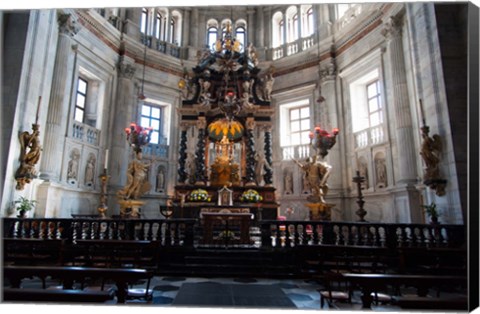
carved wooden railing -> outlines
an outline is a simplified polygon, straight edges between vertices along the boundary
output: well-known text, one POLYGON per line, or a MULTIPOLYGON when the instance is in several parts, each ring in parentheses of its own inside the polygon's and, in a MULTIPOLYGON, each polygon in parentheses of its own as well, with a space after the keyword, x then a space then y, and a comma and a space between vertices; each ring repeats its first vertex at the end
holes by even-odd
POLYGON ((172 220, 160 219, 156 220, 128 219, 53 219, 49 218, 37 219, 4 218, 4 238, 15 239, 63 239, 73 244, 78 240, 139 240, 158 241, 161 246, 193 246, 193 231, 194 219, 178 219, 172 220))
POLYGON ((372 223, 327 222, 313 221, 262 221, 260 226, 262 238, 262 247, 283 248, 289 248, 301 245, 309 246, 318 245, 353 246, 363 246, 393 248, 416 247, 459 247, 465 244, 465 229, 463 225, 423 224, 394 224, 372 223))
MULTIPOLYGON (((431 224, 398 224, 310 221, 289 221, 263 220, 258 223, 261 235, 261 248, 289 249, 298 246, 316 246, 320 245, 384 247, 394 249, 398 248, 419 247, 431 248, 436 247, 460 247, 466 243, 465 229, 463 225, 431 224)), ((15 239, 63 239, 73 244, 78 240, 137 240, 158 241, 161 246, 188 247, 194 246, 194 238, 202 238, 201 234, 195 235, 195 230, 200 230, 197 219, 94 219, 14 218, 3 218, 4 238, 15 239)))

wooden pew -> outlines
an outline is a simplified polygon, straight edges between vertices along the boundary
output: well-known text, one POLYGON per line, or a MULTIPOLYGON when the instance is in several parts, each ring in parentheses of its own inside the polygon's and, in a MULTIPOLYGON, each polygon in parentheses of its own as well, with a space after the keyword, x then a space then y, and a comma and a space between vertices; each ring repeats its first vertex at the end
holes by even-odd
POLYGON ((96 291, 74 290, 70 289, 58 290, 30 289, 7 288, 3 290, 3 301, 18 301, 23 302, 27 301, 44 302, 57 302, 80 303, 84 302, 89 303, 103 303, 114 299, 114 293, 111 291, 96 291))
POLYGON ((62 280, 64 289, 72 289, 74 281, 84 282, 85 278, 91 278, 108 280, 112 280, 115 284, 117 288, 117 298, 119 303, 124 303, 128 293, 128 283, 134 283, 142 279, 146 279, 150 280, 154 273, 145 269, 123 268, 96 268, 61 266, 57 267, 39 266, 3 266, 4 277, 9 279, 13 288, 20 288, 22 279, 32 277, 44 278, 48 276, 54 278, 58 278, 62 280))
POLYGON ((409 296, 394 296, 392 303, 393 304, 405 309, 430 310, 457 310, 468 311, 468 297, 464 296, 452 297, 445 297, 433 298, 429 297, 409 296))
POLYGON ((155 268, 159 244, 157 241, 136 240, 100 240, 96 239, 92 240, 76 240, 76 243, 69 246, 66 250, 67 259, 72 265, 79 264, 83 266, 96 267, 128 267, 155 268))
MULTIPOLYGON (((467 286, 467 277, 463 276, 448 276, 426 275, 393 274, 368 274, 346 273, 342 276, 353 285, 359 287, 362 291, 362 300, 363 308, 370 308, 373 300, 372 293, 378 291, 387 285, 390 285, 396 287, 405 286, 409 286, 417 288, 417 295, 420 297, 426 297, 429 288, 435 287, 439 288, 443 285, 450 285, 448 286, 458 285, 467 286)), ((441 309, 441 303, 438 303, 438 309, 441 309)))
POLYGON ((3 238, 3 254, 5 263, 10 263, 31 265, 44 264, 56 264, 61 265, 63 262, 63 255, 65 243, 66 240, 62 239, 48 239, 26 238, 3 238))

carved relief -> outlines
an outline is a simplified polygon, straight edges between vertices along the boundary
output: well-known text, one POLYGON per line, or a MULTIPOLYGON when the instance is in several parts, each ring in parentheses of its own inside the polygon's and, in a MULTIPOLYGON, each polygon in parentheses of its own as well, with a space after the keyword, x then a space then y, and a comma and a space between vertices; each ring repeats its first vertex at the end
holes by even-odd
POLYGON ((387 180, 387 172, 385 159, 383 155, 383 154, 380 153, 376 155, 374 160, 376 173, 376 187, 379 188, 384 188, 388 185, 387 180))
POLYGON ((157 167, 156 184, 156 191, 159 192, 164 192, 165 186, 165 167, 163 166, 159 166, 157 167))
POLYGON ((288 195, 293 194, 293 175, 291 170, 289 169, 285 169, 284 174, 284 193, 288 195))

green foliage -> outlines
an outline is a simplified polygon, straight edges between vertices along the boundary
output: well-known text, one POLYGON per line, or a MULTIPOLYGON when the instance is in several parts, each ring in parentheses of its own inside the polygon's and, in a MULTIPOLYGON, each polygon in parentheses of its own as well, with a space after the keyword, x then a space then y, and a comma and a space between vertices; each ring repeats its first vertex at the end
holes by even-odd
POLYGON ((439 216, 439 212, 437 211, 437 207, 435 203, 433 202, 429 205, 421 205, 425 210, 425 212, 429 217, 434 218, 438 218, 439 216))
POLYGON ((17 211, 22 211, 22 210, 26 212, 32 210, 37 202, 36 200, 30 200, 24 197, 20 197, 20 199, 15 201, 15 204, 18 204, 16 208, 17 211))

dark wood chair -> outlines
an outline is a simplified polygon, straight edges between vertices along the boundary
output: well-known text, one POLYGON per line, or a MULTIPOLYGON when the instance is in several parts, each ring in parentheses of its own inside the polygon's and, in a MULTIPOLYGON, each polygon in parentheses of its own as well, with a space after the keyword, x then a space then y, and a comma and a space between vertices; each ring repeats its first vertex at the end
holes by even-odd
POLYGON ((352 293, 351 288, 349 284, 343 277, 341 273, 327 272, 324 276, 324 280, 325 288, 318 290, 320 294, 320 308, 323 308, 325 304, 326 299, 328 304, 331 308, 335 301, 351 303, 351 299, 352 293))

